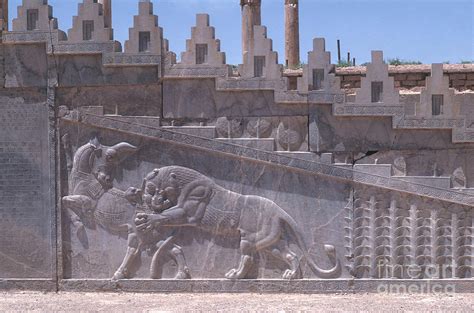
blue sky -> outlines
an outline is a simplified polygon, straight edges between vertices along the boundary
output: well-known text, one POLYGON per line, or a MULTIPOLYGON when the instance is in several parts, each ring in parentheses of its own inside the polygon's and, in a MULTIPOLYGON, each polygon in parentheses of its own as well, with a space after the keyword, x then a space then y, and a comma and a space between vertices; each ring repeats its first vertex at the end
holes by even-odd
MULTIPOLYGON (((356 59, 358 64, 370 61, 370 50, 383 50, 385 58, 395 58, 420 61, 424 63, 446 62, 457 63, 463 60, 474 60, 474 0, 300 0, 300 22, 302 63, 307 59, 307 52, 312 49, 312 37, 326 37, 326 49, 332 52, 332 61, 336 62, 337 55, 336 40, 341 39, 343 57, 349 50, 356 59)), ((226 52, 228 64, 241 64, 241 28, 239 0, 154 0, 155 14, 159 15, 159 25, 164 28, 165 37, 169 39, 171 50, 179 55, 185 48, 185 41, 190 35, 190 29, 195 23, 195 13, 208 13, 211 17, 211 23, 216 29, 216 35, 221 41, 221 50, 226 52)), ((279 54, 279 62, 283 64, 284 54, 284 0, 262 0, 262 23, 268 27, 268 36, 273 40, 274 48, 279 54)), ((113 23, 115 38, 123 43, 128 37, 128 29, 133 23, 133 17, 138 11, 138 0, 113 0, 113 23)), ((72 16, 77 14, 77 4, 82 0, 49 0, 49 4, 53 6, 53 15, 59 19, 59 27, 66 32, 72 25, 72 16)), ((10 0, 10 19, 16 16, 16 8, 22 0, 10 0)))

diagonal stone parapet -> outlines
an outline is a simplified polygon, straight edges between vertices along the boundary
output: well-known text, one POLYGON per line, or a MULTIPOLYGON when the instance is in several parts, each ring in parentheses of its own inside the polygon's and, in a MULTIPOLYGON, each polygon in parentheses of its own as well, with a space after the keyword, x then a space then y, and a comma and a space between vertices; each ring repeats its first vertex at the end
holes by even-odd
POLYGON ((217 153, 280 166, 295 170, 299 170, 340 180, 347 181, 358 184, 380 188, 456 204, 474 207, 474 198, 471 193, 441 186, 438 178, 425 177, 421 178, 399 177, 390 176, 384 166, 376 167, 383 172, 376 174, 370 169, 361 167, 357 169, 349 168, 345 165, 329 164, 296 157, 292 155, 284 155, 280 153, 256 149, 208 138, 200 137, 168 130, 162 128, 128 122, 122 119, 105 116, 100 116, 84 113, 80 114, 73 112, 61 119, 67 123, 79 123, 90 126, 145 137, 156 140, 171 142, 178 145, 184 145, 198 149, 208 150, 217 153))

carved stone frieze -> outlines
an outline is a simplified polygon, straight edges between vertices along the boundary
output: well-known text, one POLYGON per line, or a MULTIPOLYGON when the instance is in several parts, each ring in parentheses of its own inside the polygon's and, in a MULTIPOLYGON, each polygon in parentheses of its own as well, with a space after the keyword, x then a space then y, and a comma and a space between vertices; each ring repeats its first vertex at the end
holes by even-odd
POLYGON ((472 277, 473 266, 470 261, 473 257, 472 240, 472 214, 469 210, 460 206, 443 206, 441 202, 431 201, 424 201, 411 197, 399 197, 393 193, 387 194, 382 197, 373 188, 357 188, 346 209, 347 215, 346 237, 347 267, 355 278, 404 279, 415 279, 468 278, 472 277))
POLYGON ((256 254, 266 251, 273 256, 281 259, 288 265, 283 274, 284 279, 302 278, 300 260, 304 258, 311 270, 318 276, 322 278, 336 278, 340 273, 341 267, 336 258, 334 247, 329 245, 324 247, 328 255, 335 263, 332 269, 324 270, 318 267, 307 253, 308 249, 296 221, 274 202, 263 197, 257 196, 245 196, 220 187, 211 179, 191 169, 175 166, 157 169, 148 175, 143 198, 151 213, 138 213, 135 220, 139 232, 152 231, 161 227, 181 228, 186 227, 199 228, 211 233, 215 236, 236 236, 240 238, 240 264, 226 273, 226 279, 242 279, 246 277, 252 266, 256 254), (289 244, 294 244, 298 250, 291 249, 289 244), (290 237, 283 237, 282 233, 288 233, 290 237))
POLYGON ((372 51, 372 61, 364 67, 343 68, 332 63, 323 38, 315 38, 306 61, 299 62, 298 41, 298 0, 281 1, 286 10, 286 68, 281 64, 261 20, 261 0, 242 0, 242 65, 228 65, 208 15, 199 13, 180 59, 170 50, 151 0, 140 0, 123 51, 120 43, 113 40, 111 0, 81 0, 68 35, 60 30, 47 0, 23 0, 9 32, 5 2, 0 0, 0 195, 0 289, 29 288, 68 290, 206 292, 301 292, 332 291, 336 292, 379 291, 380 284, 455 286, 458 292, 474 291, 474 163, 474 94, 470 88, 474 65, 445 65, 388 67, 381 51, 372 51))

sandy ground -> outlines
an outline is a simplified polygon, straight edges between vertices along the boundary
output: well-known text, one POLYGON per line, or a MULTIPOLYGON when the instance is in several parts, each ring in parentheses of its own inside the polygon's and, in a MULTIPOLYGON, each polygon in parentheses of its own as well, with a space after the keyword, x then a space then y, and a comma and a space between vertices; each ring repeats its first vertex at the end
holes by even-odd
POLYGON ((447 295, 443 294, 425 295, 390 295, 384 294, 332 295, 256 294, 151 294, 119 293, 56 293, 19 292, 15 293, 0 293, 0 312, 26 312, 44 312, 187 312, 191 311, 208 312, 252 312, 256 311, 285 312, 303 311, 320 312, 342 312, 358 311, 383 312, 406 311, 417 312, 426 311, 447 312, 474 312, 474 294, 455 294, 447 295))

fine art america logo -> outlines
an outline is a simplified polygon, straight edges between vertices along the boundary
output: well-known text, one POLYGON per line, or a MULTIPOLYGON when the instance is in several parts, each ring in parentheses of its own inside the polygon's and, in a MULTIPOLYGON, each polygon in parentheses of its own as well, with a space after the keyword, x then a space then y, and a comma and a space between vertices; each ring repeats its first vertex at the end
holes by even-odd
POLYGON ((377 293, 398 294, 409 293, 432 294, 455 294, 455 284, 444 283, 440 278, 453 277, 452 270, 457 267, 453 264, 435 264, 422 265, 414 264, 406 266, 397 264, 394 265, 386 262, 385 260, 380 260, 378 263, 378 274, 380 279, 393 279, 392 282, 388 281, 378 284, 377 289, 377 293), (405 278, 405 281, 400 281, 400 278, 405 278), (411 278, 412 282, 409 281, 411 278))

